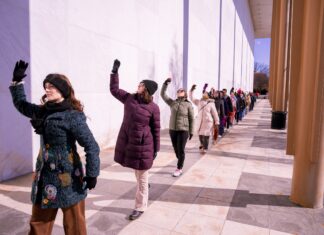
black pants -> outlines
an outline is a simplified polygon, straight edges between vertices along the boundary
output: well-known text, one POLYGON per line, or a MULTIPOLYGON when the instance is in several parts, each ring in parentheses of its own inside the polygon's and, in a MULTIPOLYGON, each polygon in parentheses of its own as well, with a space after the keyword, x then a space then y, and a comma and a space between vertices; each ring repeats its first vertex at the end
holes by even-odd
POLYGON ((226 118, 226 128, 229 129, 230 127, 231 121, 230 123, 230 118, 229 114, 226 118))
POLYGON ((176 154, 176 156, 178 160, 177 167, 178 169, 182 169, 183 167, 184 162, 185 158, 185 147, 189 136, 189 132, 187 131, 179 131, 169 130, 169 132, 174 150, 176 154))
POLYGON ((205 150, 209 149, 208 148, 209 142, 209 136, 199 135, 200 145, 201 147, 202 145, 205 150))
POLYGON ((237 110, 235 114, 235 118, 237 123, 239 122, 239 111, 237 110))

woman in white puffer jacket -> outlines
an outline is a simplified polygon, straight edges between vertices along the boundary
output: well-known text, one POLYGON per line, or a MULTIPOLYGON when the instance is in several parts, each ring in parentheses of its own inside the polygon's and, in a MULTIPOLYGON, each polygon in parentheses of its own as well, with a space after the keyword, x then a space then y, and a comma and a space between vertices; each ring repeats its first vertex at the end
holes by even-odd
POLYGON ((197 131, 198 131, 200 143, 200 147, 199 148, 202 153, 206 153, 208 149, 209 142, 209 138, 212 132, 215 125, 219 125, 219 119, 215 105, 215 103, 214 99, 211 99, 206 91, 204 91, 201 99, 196 99, 193 97, 193 93, 197 85, 193 85, 189 93, 189 97, 192 102, 198 107, 198 113, 197 118, 195 122, 197 131))

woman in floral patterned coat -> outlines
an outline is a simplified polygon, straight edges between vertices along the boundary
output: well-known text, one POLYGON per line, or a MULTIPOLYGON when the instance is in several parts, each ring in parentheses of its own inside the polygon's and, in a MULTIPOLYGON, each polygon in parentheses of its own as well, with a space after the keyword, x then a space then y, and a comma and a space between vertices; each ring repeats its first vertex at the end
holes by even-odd
POLYGON ((13 79, 10 89, 14 105, 21 114, 30 118, 36 133, 40 135, 41 143, 40 149, 36 164, 36 169, 32 186, 31 199, 33 203, 29 234, 51 234, 56 215, 58 208, 62 209, 64 216, 64 226, 65 234, 86 234, 85 215, 85 204, 84 200, 87 195, 87 188, 91 189, 95 187, 99 170, 99 147, 86 123, 86 117, 83 111, 83 107, 80 102, 75 98, 73 89, 69 81, 64 75, 58 74, 49 74, 45 79, 43 83, 45 94, 42 98, 43 104, 39 105, 29 103, 26 99, 23 82, 28 64, 23 61, 16 62, 16 64, 13 74, 13 79), (82 163, 77 152, 76 141, 84 148, 86 155, 86 170, 84 174, 83 170, 82 163))

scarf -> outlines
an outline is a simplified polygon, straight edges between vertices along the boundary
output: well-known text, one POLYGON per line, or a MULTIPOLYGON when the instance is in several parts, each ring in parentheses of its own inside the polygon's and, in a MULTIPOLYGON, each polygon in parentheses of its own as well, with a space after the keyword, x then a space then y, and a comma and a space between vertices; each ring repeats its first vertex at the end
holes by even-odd
POLYGON ((71 106, 70 102, 66 99, 59 103, 50 102, 46 102, 44 106, 42 106, 42 112, 41 117, 36 117, 35 114, 31 120, 30 119, 31 124, 35 130, 34 129, 35 133, 40 135, 44 134, 44 124, 45 120, 48 116, 57 112, 62 112, 67 110, 72 109, 72 104, 71 106))

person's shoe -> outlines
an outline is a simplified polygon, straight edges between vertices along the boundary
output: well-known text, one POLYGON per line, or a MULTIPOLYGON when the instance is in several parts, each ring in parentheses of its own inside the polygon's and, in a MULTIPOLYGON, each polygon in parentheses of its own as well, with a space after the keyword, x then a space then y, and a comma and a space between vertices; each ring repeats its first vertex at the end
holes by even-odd
POLYGON ((222 138, 222 135, 218 135, 218 138, 222 138))
POLYGON ((174 177, 178 177, 182 174, 182 170, 180 169, 176 169, 172 176, 174 177))
POLYGON ((207 150, 205 149, 203 149, 202 153, 205 154, 207 153, 207 150))
POLYGON ((144 212, 135 210, 133 210, 132 214, 129 215, 129 220, 134 220, 140 217, 144 212))

